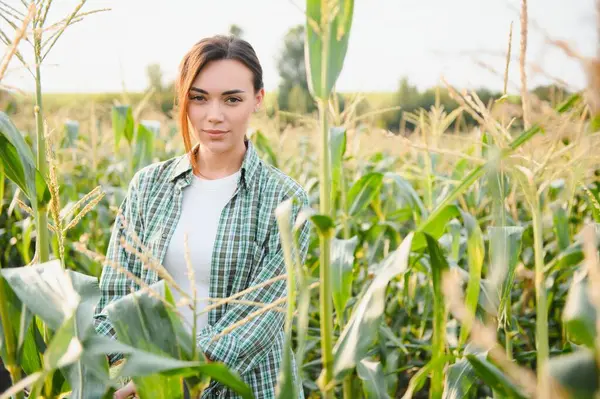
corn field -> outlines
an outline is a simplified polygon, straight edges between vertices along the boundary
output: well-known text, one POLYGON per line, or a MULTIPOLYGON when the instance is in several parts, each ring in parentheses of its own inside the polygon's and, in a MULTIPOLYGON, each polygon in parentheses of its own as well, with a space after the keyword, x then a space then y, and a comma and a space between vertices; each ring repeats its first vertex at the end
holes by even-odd
MULTIPOLYGON (((462 91, 443 81, 459 109, 448 113, 441 105, 407 115, 417 128, 411 137, 384 137, 369 124, 369 115, 356 113, 358 99, 341 109, 333 98, 352 32, 354 0, 306 0, 306 68, 310 91, 319 108, 316 114, 302 116, 302 127, 281 134, 277 116, 257 115, 250 137, 263 159, 296 179, 309 193, 311 204, 293 225, 287 222, 291 203, 283 202, 276 211, 286 260, 287 296, 274 304, 256 303, 256 312, 284 312, 286 339, 292 350, 284 357, 279 372, 278 398, 297 398, 299 388, 292 383, 292 355, 297 363, 306 398, 600 398, 600 103, 600 59, 581 59, 590 87, 554 103, 542 102, 526 90, 527 2, 522 0, 521 41, 508 44, 506 68, 521 68, 522 89, 517 110, 506 94, 485 105, 474 92, 462 91), (305 264, 293 258, 297 226, 305 220, 311 224, 311 242, 305 264), (473 131, 458 133, 448 128, 464 113, 478 121, 473 131), (509 63, 510 51, 519 52, 520 65, 509 63)), ((39 0, 11 5, 0 2, 0 12, 13 30, 0 32, 7 49, 0 65, 0 83, 10 59, 18 59, 36 81, 35 106, 24 115, 0 114, 0 357, 11 381, 0 398, 111 398, 123 379, 133 379, 140 398, 184 398, 184 386, 197 398, 212 380, 220 381, 243 398, 254 397, 242 378, 223 364, 207 362, 183 327, 173 297, 163 280, 117 301, 109 311, 120 341, 113 341, 95 334, 91 313, 99 297, 98 283, 111 230, 133 174, 153 162, 180 155, 183 147, 175 122, 156 117, 148 102, 153 93, 134 104, 125 96, 111 107, 82 104, 83 119, 71 120, 44 114, 42 66, 46 55, 74 22, 84 23, 103 10, 84 11, 85 0, 60 21, 46 21, 52 0, 39 0), (127 361, 109 369, 106 354, 124 352, 127 361), (142 329, 145 323, 162 329, 142 329)), ((223 306, 237 298, 220 298, 215 306, 223 306)), ((158 270, 162 267, 150 259, 143 263, 158 270)))

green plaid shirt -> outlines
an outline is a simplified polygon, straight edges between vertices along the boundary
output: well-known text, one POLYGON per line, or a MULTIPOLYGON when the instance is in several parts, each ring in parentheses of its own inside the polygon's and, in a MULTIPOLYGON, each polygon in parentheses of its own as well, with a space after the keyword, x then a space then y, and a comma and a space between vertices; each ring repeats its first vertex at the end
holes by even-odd
MULTIPOLYGON (((308 206, 308 196, 301 186, 285 174, 261 160, 251 142, 247 140, 247 146, 236 191, 222 212, 213 251, 209 292, 210 298, 224 298, 273 278, 286 272, 275 213, 276 207, 284 200, 294 197, 298 198, 298 205, 294 205, 292 215, 294 221, 302 207, 308 206)), ((235 303, 211 309, 208 315, 208 325, 197 334, 197 345, 212 360, 222 362, 238 373, 251 388, 256 398, 275 398, 275 389, 284 349, 285 338, 284 331, 284 313, 270 310, 210 344, 211 338, 239 320, 243 319, 259 308, 235 303)), ((133 228, 144 245, 148 247, 154 257, 162 263, 170 240, 181 215, 183 188, 189 185, 193 176, 188 156, 184 155, 145 167, 136 173, 129 186, 127 196, 119 207, 128 223, 128 228, 133 228)), ((107 263, 103 268, 100 280, 101 297, 93 317, 97 333, 116 339, 116 333, 103 310, 110 302, 141 288, 123 273, 118 273, 107 263)), ((154 284, 159 278, 155 271, 143 267, 139 257, 125 250, 119 243, 120 237, 127 234, 118 218, 114 223, 106 256, 108 260, 116 261, 147 284, 154 284)), ((248 301, 269 303, 287 295, 286 280, 280 280, 239 298, 248 301)), ((214 380, 202 397, 239 398, 236 394, 214 380)), ((309 226, 305 222, 300 233, 300 255, 304 262, 309 242, 309 226)), ((303 394, 294 359, 294 372, 301 399, 303 394)), ((122 358, 121 353, 109 356, 110 365, 122 358)))

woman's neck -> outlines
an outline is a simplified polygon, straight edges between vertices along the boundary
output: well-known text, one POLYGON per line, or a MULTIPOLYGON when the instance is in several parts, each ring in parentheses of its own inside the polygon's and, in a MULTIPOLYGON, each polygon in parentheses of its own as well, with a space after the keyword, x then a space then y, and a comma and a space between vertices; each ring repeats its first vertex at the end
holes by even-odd
POLYGON ((211 151, 206 147, 200 144, 196 155, 198 168, 197 174, 206 179, 217 179, 229 176, 236 172, 241 168, 246 150, 245 142, 230 151, 225 153, 216 153, 211 151))

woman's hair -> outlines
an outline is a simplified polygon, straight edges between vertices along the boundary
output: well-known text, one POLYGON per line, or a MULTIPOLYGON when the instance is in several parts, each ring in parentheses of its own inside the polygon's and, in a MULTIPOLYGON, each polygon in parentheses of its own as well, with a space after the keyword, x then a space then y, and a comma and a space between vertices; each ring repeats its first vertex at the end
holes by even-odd
MULTIPOLYGON (((178 77, 176 81, 176 100, 179 107, 178 113, 180 126, 186 151, 190 152, 192 148, 189 128, 187 111, 189 100, 188 93, 196 77, 205 66, 212 61, 231 59, 242 63, 253 72, 253 85, 256 93, 263 88, 263 71, 257 56, 252 46, 245 40, 231 36, 216 35, 212 37, 205 38, 196 43, 185 55, 180 64, 178 77)), ((196 171, 196 158, 190 154, 193 167, 196 171)))

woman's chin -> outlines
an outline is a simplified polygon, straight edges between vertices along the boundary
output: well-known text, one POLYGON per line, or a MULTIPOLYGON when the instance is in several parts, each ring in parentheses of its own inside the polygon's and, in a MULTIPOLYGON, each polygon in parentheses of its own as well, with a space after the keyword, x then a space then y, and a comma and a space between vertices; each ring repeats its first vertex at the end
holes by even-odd
POLYGON ((222 153, 227 152, 231 150, 233 146, 231 142, 225 137, 218 138, 203 138, 200 142, 202 146, 212 152, 218 153, 222 153))

